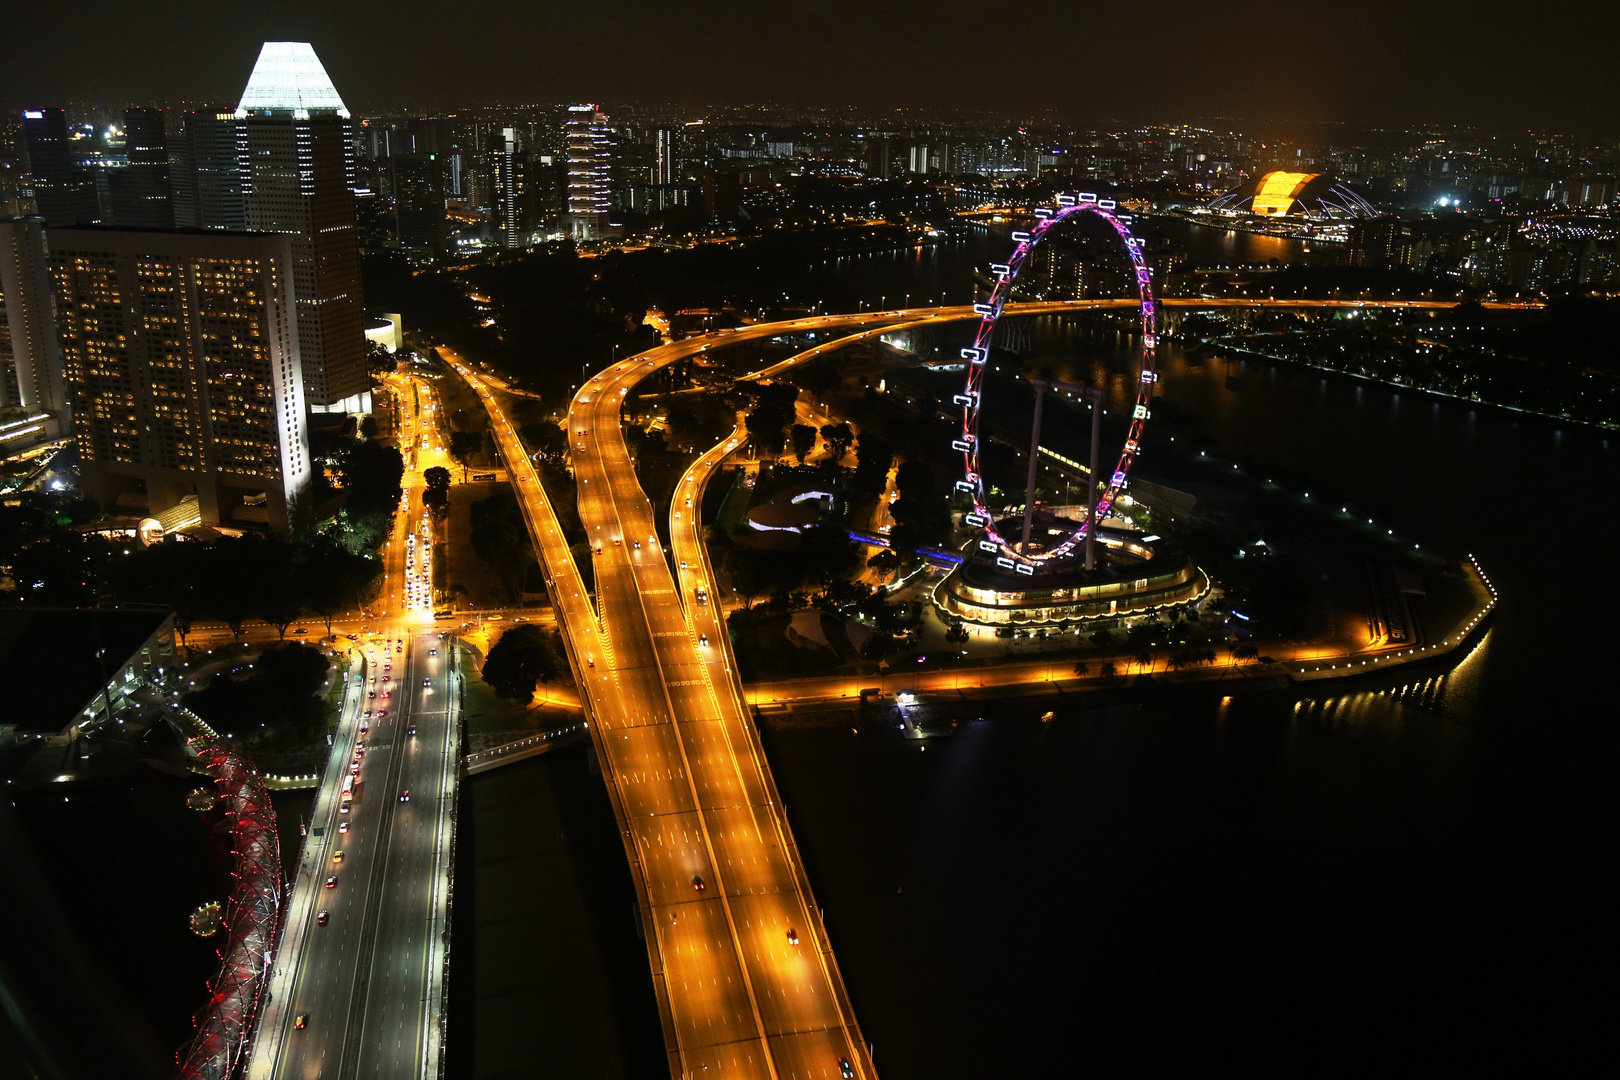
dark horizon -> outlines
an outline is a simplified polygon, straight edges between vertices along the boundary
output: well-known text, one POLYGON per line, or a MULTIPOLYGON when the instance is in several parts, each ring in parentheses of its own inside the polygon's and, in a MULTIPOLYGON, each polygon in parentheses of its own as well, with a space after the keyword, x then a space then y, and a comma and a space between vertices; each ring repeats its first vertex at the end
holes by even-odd
POLYGON ((997 8, 993 18, 978 4, 901 1, 880 11, 840 0, 763 11, 735 0, 706 0, 674 10, 636 0, 526 11, 475 0, 447 20, 443 8, 416 0, 331 6, 300 2, 230 18, 195 0, 161 0, 134 10, 108 0, 87 0, 71 10, 35 8, 16 14, 0 50, 0 101, 35 104, 236 101, 263 40, 310 40, 351 109, 443 109, 572 101, 706 103, 722 109, 756 104, 1038 117, 1045 112, 1070 123, 1209 123, 1212 116, 1255 130, 1342 122, 1359 128, 1476 129, 1492 133, 1547 132, 1601 140, 1620 138, 1620 71, 1577 43, 1614 40, 1620 16, 1611 6, 1553 25, 1525 19, 1522 7, 1495 1, 1414 13, 1409 5, 1377 0, 1347 12, 1256 1, 1236 14, 1176 0, 1126 19, 1077 14, 1075 7, 1037 0, 997 8))

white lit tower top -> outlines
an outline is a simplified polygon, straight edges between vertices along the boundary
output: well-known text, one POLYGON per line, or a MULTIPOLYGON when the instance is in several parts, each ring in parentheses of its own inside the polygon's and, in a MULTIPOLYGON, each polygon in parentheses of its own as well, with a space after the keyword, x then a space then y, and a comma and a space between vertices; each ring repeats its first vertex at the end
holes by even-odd
POLYGON ((291 113, 296 118, 308 118, 313 112, 330 111, 346 120, 350 113, 310 44, 303 42, 264 42, 235 114, 242 118, 251 113, 291 113))

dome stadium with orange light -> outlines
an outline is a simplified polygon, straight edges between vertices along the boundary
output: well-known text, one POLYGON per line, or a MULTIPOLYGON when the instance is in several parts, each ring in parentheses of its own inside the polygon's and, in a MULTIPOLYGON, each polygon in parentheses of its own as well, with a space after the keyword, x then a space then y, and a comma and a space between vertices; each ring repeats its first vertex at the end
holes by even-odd
POLYGON ((1367 200, 1329 174, 1273 171, 1260 175, 1210 201, 1208 208, 1211 212, 1233 216, 1263 218, 1290 218, 1316 220, 1339 220, 1375 216, 1378 212, 1367 200))

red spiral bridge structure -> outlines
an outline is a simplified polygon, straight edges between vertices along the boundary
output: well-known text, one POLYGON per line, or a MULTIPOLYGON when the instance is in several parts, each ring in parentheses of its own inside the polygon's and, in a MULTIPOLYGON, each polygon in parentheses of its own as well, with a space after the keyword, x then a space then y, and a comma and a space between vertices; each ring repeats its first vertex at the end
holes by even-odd
POLYGON ((245 1057, 267 986, 285 890, 275 818, 269 795, 252 765, 212 733, 193 736, 188 742, 212 776, 233 835, 234 884, 224 912, 225 945, 221 952, 221 969, 209 985, 210 999, 195 1018, 196 1034, 177 1054, 182 1080, 228 1080, 245 1057))
POLYGON ((1124 486, 1132 463, 1139 452, 1156 380, 1157 306, 1152 289, 1151 272, 1142 254, 1139 240, 1130 233, 1127 216, 1115 214, 1116 202, 1088 194, 1057 196, 1058 209, 1036 208, 1037 225, 1031 231, 1011 233, 1018 245, 1006 263, 990 266, 997 281, 987 302, 973 306, 982 319, 972 347, 961 350, 968 371, 965 389, 953 399, 963 407, 962 436, 952 446, 964 454, 964 478, 955 485, 973 500, 973 511, 964 520, 985 531, 979 548, 995 554, 1000 567, 1031 575, 1039 567, 1069 554, 1105 516, 1124 486), (1078 215, 1093 215, 1111 226, 1124 245, 1131 262, 1140 303, 1142 348, 1136 400, 1125 445, 1089 520, 1047 550, 1035 551, 1002 536, 986 503, 979 461, 979 422, 985 371, 998 321, 1022 267, 1053 226, 1078 215))

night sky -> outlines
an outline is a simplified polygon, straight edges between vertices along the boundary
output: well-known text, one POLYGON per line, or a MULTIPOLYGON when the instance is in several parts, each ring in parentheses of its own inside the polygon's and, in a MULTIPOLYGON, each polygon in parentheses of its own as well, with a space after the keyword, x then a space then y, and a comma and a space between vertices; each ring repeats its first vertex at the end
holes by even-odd
POLYGON ((1503 0, 1213 3, 1164 0, 1134 5, 1040 0, 976 3, 948 0, 594 0, 566 4, 476 0, 291 0, 261 5, 177 0, 75 0, 13 7, 0 40, 0 99, 9 105, 84 100, 111 104, 236 99, 263 39, 311 40, 346 99, 356 108, 589 100, 737 104, 772 102, 870 108, 989 109, 1031 117, 1044 108, 1075 121, 1243 120, 1255 125, 1323 121, 1368 125, 1465 124, 1497 131, 1536 129, 1620 139, 1620 3, 1579 2, 1551 7, 1503 0))

